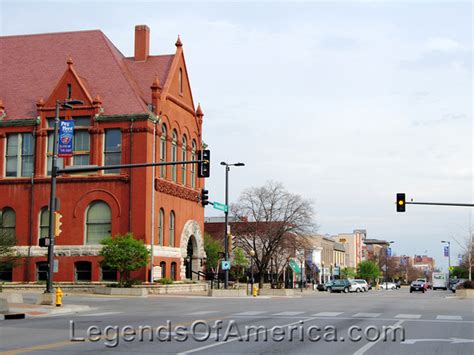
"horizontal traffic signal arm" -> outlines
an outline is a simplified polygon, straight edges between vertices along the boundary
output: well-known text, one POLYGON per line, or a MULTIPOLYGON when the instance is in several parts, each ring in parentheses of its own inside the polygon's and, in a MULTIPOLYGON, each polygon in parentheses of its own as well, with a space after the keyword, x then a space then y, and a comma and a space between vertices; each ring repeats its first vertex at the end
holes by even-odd
POLYGON ((408 201, 404 203, 406 204, 419 205, 429 205, 448 206, 469 207, 474 207, 474 204, 470 204, 454 203, 446 203, 428 202, 408 202, 408 201))
POLYGON ((146 163, 126 164, 122 164, 102 166, 89 165, 81 166, 70 166, 56 170, 56 175, 61 174, 65 174, 85 172, 92 172, 104 170, 109 170, 127 168, 151 167, 156 166, 180 165, 185 164, 200 164, 206 162, 203 160, 194 160, 192 161, 179 161, 175 162, 155 163, 146 163))

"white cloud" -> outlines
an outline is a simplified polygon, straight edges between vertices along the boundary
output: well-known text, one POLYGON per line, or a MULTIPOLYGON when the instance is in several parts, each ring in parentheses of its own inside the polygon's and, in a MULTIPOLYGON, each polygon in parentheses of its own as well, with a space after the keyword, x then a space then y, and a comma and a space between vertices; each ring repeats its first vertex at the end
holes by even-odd
POLYGON ((435 38, 431 38, 426 41, 425 45, 425 49, 429 51, 451 52, 463 50, 464 49, 462 45, 457 41, 449 38, 441 37, 437 37, 435 38))

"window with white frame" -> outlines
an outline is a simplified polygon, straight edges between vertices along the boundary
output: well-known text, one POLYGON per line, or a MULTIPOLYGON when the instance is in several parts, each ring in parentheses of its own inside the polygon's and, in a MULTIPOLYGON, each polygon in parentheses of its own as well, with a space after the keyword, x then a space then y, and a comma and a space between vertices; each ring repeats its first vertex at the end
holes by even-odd
POLYGON ((158 231, 158 241, 159 245, 163 245, 163 240, 164 228, 164 210, 161 208, 159 211, 158 231))
POLYGON ((86 213, 86 244, 100 244, 100 241, 106 237, 111 235, 111 211, 109 206, 105 202, 101 201, 93 201, 89 206, 86 213))
MULTIPOLYGON (((191 187, 194 188, 196 187, 196 164, 191 164, 191 187)), ((196 154, 197 154, 196 149, 196 143, 193 139, 192 143, 191 158, 192 161, 194 161, 197 159, 196 154)))
MULTIPOLYGON (((166 149, 167 143, 166 145, 167 133, 167 129, 165 124, 163 124, 162 127, 162 132, 160 140, 160 163, 165 163, 166 161, 166 149)), ((166 166, 160 166, 160 177, 165 179, 166 175, 166 166)))
MULTIPOLYGON (((172 137, 172 143, 171 160, 172 162, 176 162, 177 160, 177 153, 178 155, 177 148, 178 150, 177 143, 178 145, 177 138, 177 133, 174 129, 172 137)), ((177 167, 176 165, 172 165, 172 179, 175 183, 177 180, 177 167)))
MULTIPOLYGON (((120 129, 106 129, 105 132, 104 157, 104 166, 111 165, 116 165, 121 163, 121 156, 122 144, 121 139, 122 137, 120 129)), ((120 173, 120 169, 115 169, 111 170, 104 170, 104 174, 116 174, 120 173)))
POLYGON ((73 165, 77 166, 84 165, 89 165, 90 161, 90 135, 88 130, 90 125, 90 117, 76 117, 74 119, 75 123, 74 127, 73 150, 73 165))
POLYGON ((0 211, 0 232, 5 235, 9 237, 14 238, 16 237, 16 215, 15 211, 11 208, 6 207, 1 210, 0 211))
MULTIPOLYGON (((187 144, 187 140, 185 135, 183 135, 182 142, 182 150, 181 159, 182 161, 186 161, 187 159, 187 153, 186 148, 187 144)), ((181 170, 182 168, 181 177, 181 183, 184 185, 186 185, 186 172, 187 174, 186 164, 182 164, 181 170)))
POLYGON ((172 211, 170 212, 169 225, 169 245, 170 247, 174 247, 175 245, 175 216, 174 211, 172 211))
POLYGON ((7 145, 5 158, 6 164, 5 177, 31 177, 33 172, 34 141, 32 133, 14 133, 12 134, 7 134, 7 145))
POLYGON ((49 211, 48 207, 43 207, 40 212, 39 235, 40 238, 47 238, 49 235, 49 211))

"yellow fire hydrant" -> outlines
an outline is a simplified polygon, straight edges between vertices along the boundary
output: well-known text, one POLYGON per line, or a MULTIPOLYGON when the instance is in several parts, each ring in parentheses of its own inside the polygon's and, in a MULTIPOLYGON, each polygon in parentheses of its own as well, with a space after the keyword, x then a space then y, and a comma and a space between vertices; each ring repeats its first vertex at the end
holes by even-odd
POLYGON ((257 285, 254 284, 253 286, 252 293, 253 297, 256 297, 258 293, 258 289, 257 285))
POLYGON ((62 305, 62 301, 63 293, 60 287, 57 287, 56 292, 56 307, 60 307, 62 305))

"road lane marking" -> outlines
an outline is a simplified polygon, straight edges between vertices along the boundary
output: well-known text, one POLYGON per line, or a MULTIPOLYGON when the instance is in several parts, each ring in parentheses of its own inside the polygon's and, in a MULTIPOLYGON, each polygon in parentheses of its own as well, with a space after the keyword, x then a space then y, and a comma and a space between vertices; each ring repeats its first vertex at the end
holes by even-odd
POLYGON ((413 345, 414 344, 418 342, 448 342, 451 344, 474 343, 474 340, 472 339, 454 338, 450 338, 448 339, 408 339, 400 343, 401 344, 413 345))
POLYGON ((437 315, 436 318, 438 320, 462 320, 462 316, 452 315, 437 315))
POLYGON ((248 312, 235 313, 232 315, 239 316, 250 316, 259 315, 267 312, 265 311, 246 311, 248 312))
MULTIPOLYGON (((362 355, 368 351, 368 350, 374 346, 384 338, 385 337, 380 337, 377 341, 373 342, 369 342, 367 343, 354 353, 354 355, 362 355)), ((397 327, 401 325, 406 320, 399 320, 399 321, 392 325, 391 326, 392 328, 388 329, 386 333, 386 336, 388 336, 392 331, 393 327, 397 327)))
POLYGON ((381 313, 365 313, 361 312, 363 313, 358 313, 353 315, 352 317, 371 318, 375 318, 381 315, 381 313))
POLYGON ((320 317, 335 317, 340 315, 344 313, 345 312, 318 312, 320 313, 313 314, 313 316, 320 317))
MULTIPOLYGON (((218 342, 200 347, 188 350, 183 352, 177 353, 177 355, 183 355, 192 353, 223 345, 231 343, 235 341, 238 341, 242 339, 246 339, 252 336, 256 336, 256 335, 261 333, 267 331, 266 329, 264 330, 260 330, 248 335, 248 337, 243 336, 241 337, 237 337, 230 339, 226 341, 218 342)), ((279 327, 283 328, 293 326, 291 325, 301 324, 301 322, 306 322, 316 319, 314 318, 309 318, 279 326, 279 327)))
POLYGON ((417 319, 421 318, 421 315, 419 314, 398 314, 393 318, 400 319, 417 319))
POLYGON ((293 316, 305 313, 304 311, 286 311, 282 312, 273 314, 271 315, 278 316, 293 316))
POLYGON ((219 311, 196 311, 198 312, 194 312, 187 314, 190 315, 202 315, 214 313, 219 313, 219 311))
POLYGON ((76 315, 79 317, 89 317, 102 316, 106 315, 121 314, 125 312, 101 312, 103 313, 98 313, 86 314, 76 315))

